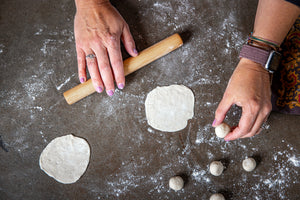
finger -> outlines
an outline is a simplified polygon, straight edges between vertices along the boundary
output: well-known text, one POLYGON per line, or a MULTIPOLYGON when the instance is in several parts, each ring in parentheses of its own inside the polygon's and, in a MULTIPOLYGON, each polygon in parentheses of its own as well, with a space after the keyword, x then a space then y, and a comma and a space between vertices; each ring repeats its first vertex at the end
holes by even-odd
POLYGON ((255 133, 255 135, 257 135, 261 133, 263 129, 261 128, 259 128, 258 132, 255 133))
POLYGON ((215 119, 212 125, 214 127, 215 127, 222 123, 224 120, 226 116, 227 111, 228 112, 232 105, 233 104, 230 99, 225 96, 227 94, 224 94, 223 98, 219 104, 217 109, 216 110, 215 115, 215 119))
POLYGON ((112 69, 113 69, 113 74, 116 82, 119 89, 123 89, 125 85, 125 80, 123 64, 121 51, 120 46, 120 42, 119 40, 115 40, 113 44, 107 48, 112 69))
POLYGON ((102 80, 104 84, 106 91, 106 93, 110 96, 112 96, 114 93, 114 80, 107 53, 106 48, 102 46, 99 46, 94 49, 97 57, 98 66, 102 80))
POLYGON ((264 123, 266 122, 269 116, 270 112, 268 110, 267 113, 265 113, 261 112, 258 116, 255 122, 251 131, 247 134, 241 137, 242 138, 253 137, 251 136, 258 135, 262 130, 262 128, 261 128, 263 124, 264 123))
POLYGON ((86 77, 86 63, 85 54, 83 50, 81 48, 77 47, 76 49, 77 53, 78 71, 78 76, 81 83, 85 82, 87 78, 86 77))
POLYGON ((126 24, 123 29, 123 31, 121 37, 123 43, 126 50, 131 56, 136 57, 138 55, 138 51, 136 49, 135 42, 133 38, 128 25, 126 24))
POLYGON ((256 120, 252 128, 249 133, 242 136, 239 138, 246 138, 251 137, 257 134, 258 134, 259 131, 263 123, 264 119, 261 115, 259 115, 256 120))
POLYGON ((241 137, 242 138, 248 138, 252 137, 261 133, 262 129, 263 128, 259 128, 257 132, 252 133, 252 132, 246 135, 241 137))
MULTIPOLYGON (((86 57, 86 61, 87 65, 92 81, 93 84, 95 89, 98 93, 100 93, 102 92, 104 87, 100 75, 98 68, 98 66, 96 58, 92 58, 86 57)), ((94 55, 94 53, 90 52, 91 53, 86 53, 86 55, 94 55)))
POLYGON ((234 140, 239 138, 245 135, 249 134, 255 122, 258 115, 258 112, 254 112, 257 111, 249 105, 245 105, 247 106, 242 107, 242 115, 237 128, 232 131, 234 132, 229 133, 224 139, 227 141, 234 140))

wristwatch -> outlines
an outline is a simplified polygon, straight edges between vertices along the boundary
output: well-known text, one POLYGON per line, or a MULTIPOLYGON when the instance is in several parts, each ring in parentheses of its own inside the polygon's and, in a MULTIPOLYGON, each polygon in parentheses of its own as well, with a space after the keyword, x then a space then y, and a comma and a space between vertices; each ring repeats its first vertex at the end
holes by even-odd
POLYGON ((278 69, 280 62, 281 58, 281 54, 278 52, 274 50, 267 51, 267 50, 257 47, 246 44, 247 45, 243 45, 239 57, 242 58, 246 58, 251 60, 259 64, 265 68, 269 73, 274 73, 278 69))

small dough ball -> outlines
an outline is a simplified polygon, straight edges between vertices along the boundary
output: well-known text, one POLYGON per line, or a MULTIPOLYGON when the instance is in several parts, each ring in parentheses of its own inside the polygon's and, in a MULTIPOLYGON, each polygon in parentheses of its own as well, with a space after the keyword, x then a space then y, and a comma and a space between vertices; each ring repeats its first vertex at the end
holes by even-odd
POLYGON ((222 123, 216 127, 215 130, 216 135, 220 138, 224 138, 231 130, 230 126, 229 125, 225 123, 222 123))
POLYGON ((225 200, 225 198, 222 194, 218 193, 211 195, 210 199, 208 200, 225 200))
POLYGON ((250 172, 254 170, 256 166, 256 162, 255 159, 251 158, 246 158, 248 159, 243 160, 242 165, 244 170, 248 172, 250 172))
POLYGON ((219 161, 213 161, 210 165, 210 173, 215 176, 220 176, 222 173, 224 169, 224 168, 223 164, 219 161))
POLYGON ((183 181, 182 177, 178 176, 173 176, 175 177, 170 178, 169 183, 169 187, 174 190, 177 191, 182 189, 184 185, 184 181, 183 181))

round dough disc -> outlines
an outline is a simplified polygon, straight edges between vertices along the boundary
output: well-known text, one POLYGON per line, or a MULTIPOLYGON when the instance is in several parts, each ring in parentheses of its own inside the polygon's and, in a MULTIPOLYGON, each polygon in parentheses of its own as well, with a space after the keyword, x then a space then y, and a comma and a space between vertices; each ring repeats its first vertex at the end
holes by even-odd
POLYGON ((86 169, 88 165, 90 156, 90 148, 86 140, 82 139, 83 138, 76 137, 70 134, 65 136, 59 137, 56 138, 49 143, 43 151, 40 156, 39 163, 40 167, 45 173, 59 182, 66 184, 74 183, 82 176, 86 169))
POLYGON ((190 89, 185 86, 181 85, 169 85, 171 86, 158 87, 151 91, 147 96, 145 103, 145 108, 147 120, 148 124, 152 127, 156 129, 161 131, 172 132, 178 131, 184 129, 187 125, 187 121, 193 117, 194 112, 194 97, 193 93, 190 89))

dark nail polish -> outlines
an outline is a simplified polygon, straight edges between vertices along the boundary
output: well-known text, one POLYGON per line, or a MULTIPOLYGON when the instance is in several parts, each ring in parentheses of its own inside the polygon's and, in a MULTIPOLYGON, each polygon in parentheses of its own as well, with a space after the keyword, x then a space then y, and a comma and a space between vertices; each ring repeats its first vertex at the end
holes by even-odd
POLYGON ((138 54, 138 51, 135 49, 132 51, 136 54, 138 54))

